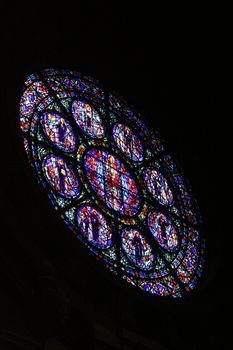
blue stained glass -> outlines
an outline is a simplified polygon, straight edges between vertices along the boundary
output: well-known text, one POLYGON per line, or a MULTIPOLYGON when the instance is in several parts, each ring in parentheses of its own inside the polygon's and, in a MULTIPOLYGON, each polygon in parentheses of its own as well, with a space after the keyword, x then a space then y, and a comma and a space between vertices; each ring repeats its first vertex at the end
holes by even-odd
POLYGON ((152 249, 150 245, 147 241, 147 240, 137 228, 126 228, 122 231, 121 235, 122 243, 122 247, 130 261, 131 261, 139 268, 145 270, 150 270, 153 266, 155 259, 155 257, 152 251, 152 249))
POLYGON ((108 269, 114 274, 138 289, 156 296, 177 298, 184 296, 196 286, 204 266, 204 240, 202 235, 201 218, 196 200, 193 196, 188 182, 184 179, 182 171, 168 153, 163 141, 157 131, 151 129, 141 115, 120 96, 108 92, 94 79, 73 71, 67 70, 46 69, 27 78, 19 106, 20 127, 23 133, 24 146, 30 162, 34 168, 41 186, 45 189, 52 204, 60 213, 62 218, 79 242, 108 269))
POLYGON ((138 136, 134 134, 132 130, 126 125, 118 123, 113 126, 113 135, 114 141, 115 141, 118 148, 130 159, 134 161, 142 161, 144 157, 143 147, 141 142, 138 136))
POLYGON ((69 151, 69 152, 73 151, 76 147, 76 136, 70 124, 67 119, 57 113, 53 112, 45 112, 42 116, 42 127, 45 134, 54 145, 60 149, 64 151, 69 151))
POLYGON ((184 258, 181 264, 178 266, 177 271, 177 275, 182 282, 186 284, 188 282, 189 282, 192 276, 196 270, 198 262, 199 254, 198 250, 198 246, 196 246, 191 241, 188 245, 186 253, 184 258))
POLYGON ((67 198, 77 197, 80 191, 80 187, 79 182, 73 169, 69 167, 63 159, 52 154, 46 157, 43 161, 42 166, 45 176, 47 180, 50 184, 58 193, 67 198))
POLYGON ((172 251, 176 249, 178 245, 178 236, 177 231, 175 227, 172 223, 171 221, 165 214, 156 212, 153 212, 149 214, 148 219, 148 226, 151 232, 156 240, 164 249, 172 251))
POLYGON ((151 169, 149 168, 144 171, 144 177, 146 185, 149 191, 152 195, 152 196, 156 198, 158 202, 162 205, 171 205, 173 201, 173 194, 170 188, 169 188, 167 180, 164 177, 157 169, 151 169))
POLYGON ((72 105, 72 113, 75 120, 77 124, 81 129, 84 132, 90 136, 94 138, 102 138, 105 134, 104 126, 100 116, 90 105, 84 102, 75 100, 72 105))
POLYGON ((48 94, 48 92, 45 86, 41 81, 36 81, 38 82, 35 82, 26 89, 23 94, 20 101, 20 124, 21 130, 26 133, 29 129, 30 119, 34 110, 34 109, 39 102, 48 94))
POLYGON ((144 280, 142 279, 138 284, 138 285, 141 289, 153 294, 164 296, 168 296, 170 295, 172 296, 181 290, 180 289, 179 285, 173 276, 165 276, 165 277, 157 279, 153 281, 144 280))
POLYGON ((104 150, 92 149, 86 154, 84 163, 87 176, 92 187, 102 201, 104 201, 108 207, 121 214, 131 216, 137 213, 140 202, 140 198, 138 189, 134 180, 123 163, 114 155, 104 150))
POLYGON ((77 214, 78 227, 79 227, 82 233, 88 240, 91 243, 99 248, 107 248, 111 245, 112 241, 112 236, 111 229, 104 216, 101 212, 94 207, 90 205, 83 205, 78 209, 77 214))

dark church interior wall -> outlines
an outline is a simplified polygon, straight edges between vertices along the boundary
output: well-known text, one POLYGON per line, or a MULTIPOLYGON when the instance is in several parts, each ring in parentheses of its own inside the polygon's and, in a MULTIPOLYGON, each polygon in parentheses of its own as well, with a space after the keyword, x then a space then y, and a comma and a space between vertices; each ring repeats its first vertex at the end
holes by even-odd
MULTIPOLYGON (((231 273, 231 247, 232 243, 230 218, 227 214, 229 186, 225 176, 229 162, 226 156, 230 113, 226 103, 230 98, 227 82, 229 53, 218 28, 214 31, 204 15, 207 5, 203 1, 196 16, 194 6, 153 8, 134 5, 127 7, 98 2, 90 4, 77 3, 73 11, 68 5, 59 10, 42 8, 38 3, 33 10, 6 6, 2 14, 2 64, 1 161, 1 176, 0 293, 0 350, 17 349, 160 349, 230 349, 232 345, 230 337, 232 326, 232 314, 230 310, 232 295, 232 289, 229 282, 231 273), (178 159, 192 185, 200 204, 204 219, 204 231, 206 235, 206 268, 199 288, 192 297, 174 302, 143 297, 123 286, 100 268, 79 249, 74 246, 64 225, 60 222, 38 185, 25 156, 18 124, 18 103, 23 82, 27 75, 38 70, 51 67, 75 69, 93 76, 106 86, 117 91, 140 110, 152 126, 158 129, 167 142, 172 154, 178 159)), ((229 29, 230 19, 226 16, 223 24, 229 29)))

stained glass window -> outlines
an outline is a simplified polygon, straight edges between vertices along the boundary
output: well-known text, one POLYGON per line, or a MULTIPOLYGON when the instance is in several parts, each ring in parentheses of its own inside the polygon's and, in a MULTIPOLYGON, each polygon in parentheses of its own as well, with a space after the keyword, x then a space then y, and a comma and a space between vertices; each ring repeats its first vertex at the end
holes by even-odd
POLYGON ((82 131, 91 137, 96 138, 102 138, 104 135, 104 126, 98 113, 88 104, 84 102, 77 100, 75 100, 72 104, 72 114, 78 126, 80 127, 82 131))
POLYGON ((79 190, 79 182, 76 176, 75 171, 70 168, 62 158, 55 155, 51 153, 43 159, 42 166, 42 170, 44 173, 45 177, 50 185, 61 195, 68 198, 77 197, 79 190))
POLYGON ((77 215, 77 220, 78 226, 83 234, 88 240, 90 242, 96 246, 100 248, 108 248, 112 243, 112 236, 111 229, 106 220, 104 216, 99 210, 92 206, 84 204, 84 205, 78 208, 77 215))
POLYGON ((44 133, 55 146, 64 151, 74 151, 76 144, 76 136, 69 123, 65 118, 56 113, 46 112, 42 115, 42 116, 41 120, 44 133))
POLYGON ((156 130, 151 129, 138 111, 116 93, 107 91, 94 79, 73 71, 48 69, 31 75, 27 78, 20 102, 20 123, 26 152, 41 184, 47 193, 51 202, 87 253, 93 255, 113 274, 135 288, 150 294, 162 297, 182 297, 195 288, 202 273, 204 262, 204 239, 202 233, 202 221, 196 200, 193 195, 189 184, 185 179, 179 166, 170 156, 166 146, 156 130))
POLYGON ((91 186, 98 196, 98 198, 102 199, 108 208, 112 209, 122 215, 134 216, 138 210, 140 202, 140 198, 136 184, 133 178, 121 160, 113 154, 105 150, 92 149, 84 156, 84 171, 91 186))
POLYGON ((114 124, 113 129, 113 137, 116 144, 121 151, 129 158, 135 161, 142 161, 143 159, 143 149, 142 144, 140 140, 130 129, 127 125, 116 123, 118 124, 114 124))

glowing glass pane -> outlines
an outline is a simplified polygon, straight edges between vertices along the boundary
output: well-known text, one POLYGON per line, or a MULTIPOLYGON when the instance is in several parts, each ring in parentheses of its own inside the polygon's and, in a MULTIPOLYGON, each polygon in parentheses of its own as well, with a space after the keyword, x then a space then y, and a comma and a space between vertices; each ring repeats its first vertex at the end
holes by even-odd
POLYGON ((20 101, 20 125, 23 132, 25 132, 29 130, 30 120, 30 118, 32 114, 35 107, 40 100, 45 97, 48 92, 44 84, 40 81, 36 82, 34 82, 31 86, 26 89, 23 94, 20 101))
POLYGON ((161 173, 156 169, 151 169, 149 168, 144 171, 144 178, 147 188, 152 195, 161 205, 171 205, 173 201, 173 196, 172 192, 169 187, 167 181, 161 173))
POLYGON ((203 270, 204 262, 204 240, 202 235, 201 218, 197 204, 189 184, 183 176, 183 172, 169 155, 163 141, 156 130, 151 130, 139 112, 118 95, 108 92, 94 79, 77 72, 66 70, 47 69, 32 75, 26 79, 19 107, 20 126, 23 133, 24 145, 30 162, 36 171, 39 182, 46 191, 51 202, 69 228, 86 248, 113 273, 126 281, 136 288, 155 295, 162 296, 181 297, 194 288, 203 270))
POLYGON ((20 106, 20 111, 23 116, 25 116, 28 114, 32 113, 34 105, 35 105, 36 98, 36 94, 34 89, 31 88, 31 89, 26 90, 26 91, 22 97, 21 99, 20 106))
POLYGON ((70 168, 61 157, 58 157, 52 154, 47 156, 44 160, 42 164, 42 168, 47 179, 50 184, 58 193, 67 198, 77 197, 79 193, 80 189, 79 181, 78 180, 73 169, 70 168))
MULTIPOLYGON (((143 280, 138 283, 139 287, 144 290, 150 293, 159 295, 163 296, 174 295, 177 293, 180 293, 180 289, 179 285, 175 279, 171 276, 166 276, 162 278, 160 278, 152 282, 147 280, 143 280)), ((182 294, 178 295, 181 296, 181 295, 182 294)))
POLYGON ((136 228, 125 228, 122 232, 121 234, 122 244, 123 249, 125 252, 130 261, 134 263, 137 267, 144 270, 148 270, 152 268, 155 260, 155 257, 153 253, 152 254, 152 249, 150 245, 140 231, 136 228))
POLYGON ((198 231, 193 229, 194 228, 190 228, 189 231, 189 236, 191 239, 188 244, 186 249, 185 256, 181 263, 177 268, 176 274, 183 283, 186 284, 188 283, 194 274, 198 266, 198 261, 200 254, 198 247, 199 247, 199 235, 198 231))
POLYGON ((108 248, 111 244, 112 240, 111 239, 112 235, 110 227, 102 213, 94 207, 87 205, 83 205, 78 209, 77 216, 78 226, 83 234, 88 240, 92 244, 99 248, 108 248))
POLYGON ((130 159, 134 161, 142 161, 144 155, 143 148, 142 144, 140 140, 132 131, 127 125, 119 124, 120 123, 113 125, 113 135, 114 141, 115 141, 118 148, 130 159))
POLYGON ((198 247, 193 244, 194 243, 189 243, 188 246, 185 257, 184 258, 182 262, 183 263, 179 265, 177 269, 177 275, 179 278, 183 283, 187 283, 190 279, 195 271, 196 270, 199 256, 198 247))
POLYGON ((57 113, 51 112, 47 112, 42 115, 42 127, 45 134, 53 144, 63 151, 73 151, 76 147, 76 136, 74 132, 67 119, 57 113))
POLYGON ((149 214, 148 219, 148 226, 151 232, 156 240, 164 249, 172 251, 176 249, 178 245, 178 236, 177 231, 175 227, 172 223, 171 221, 165 214, 157 212, 153 212, 149 214))
POLYGON ((99 115, 90 105, 86 103, 81 101, 75 100, 72 105, 72 114, 78 126, 80 127, 83 132, 94 138, 101 138, 105 135, 104 126, 99 115))
POLYGON ((123 215, 133 216, 138 210, 140 202, 139 197, 139 193, 135 182, 124 164, 114 155, 104 150, 92 149, 86 154, 84 163, 87 177, 93 189, 102 201, 111 209, 123 215))

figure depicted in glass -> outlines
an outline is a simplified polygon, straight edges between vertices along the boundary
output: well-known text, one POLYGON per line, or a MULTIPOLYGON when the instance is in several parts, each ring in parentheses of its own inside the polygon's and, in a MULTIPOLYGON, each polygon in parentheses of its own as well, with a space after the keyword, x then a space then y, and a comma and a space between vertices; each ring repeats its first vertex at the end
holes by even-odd
POLYGON ((188 183, 184 178, 181 169, 170 156, 158 133, 150 128, 139 113, 115 93, 107 91, 94 79, 73 71, 48 69, 31 75, 27 78, 20 103, 20 124, 23 134, 25 150, 37 173, 38 179, 47 192, 52 203, 66 223, 82 244, 87 253, 96 256, 101 263, 114 274, 139 290, 162 297, 182 297, 194 289, 202 273, 204 261, 204 239, 202 235, 202 224, 198 206, 188 183))

